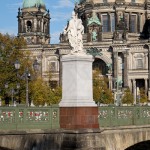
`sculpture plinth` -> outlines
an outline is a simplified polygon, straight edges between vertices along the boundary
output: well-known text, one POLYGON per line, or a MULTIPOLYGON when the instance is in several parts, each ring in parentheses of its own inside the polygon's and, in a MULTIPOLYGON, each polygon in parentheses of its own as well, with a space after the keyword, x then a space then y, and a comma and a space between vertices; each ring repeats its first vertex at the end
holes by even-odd
POLYGON ((67 55, 63 56, 61 60, 62 62, 62 99, 59 105, 60 107, 60 124, 61 128, 71 129, 88 128, 97 128, 99 127, 98 122, 98 108, 94 101, 93 101, 92 70, 92 65, 93 59, 91 55, 81 54, 77 54, 75 55, 67 55))

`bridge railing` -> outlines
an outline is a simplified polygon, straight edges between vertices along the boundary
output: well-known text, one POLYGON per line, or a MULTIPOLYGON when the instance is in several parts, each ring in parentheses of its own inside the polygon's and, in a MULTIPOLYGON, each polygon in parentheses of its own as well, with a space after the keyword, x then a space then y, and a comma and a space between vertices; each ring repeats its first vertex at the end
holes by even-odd
POLYGON ((28 129, 50 129, 59 128, 59 106, 57 105, 51 105, 53 106, 45 107, 27 107, 23 106, 11 107, 0 107, 0 130, 7 129, 11 130, 28 129))
POLYGON ((111 127, 122 126, 139 125, 146 125, 150 124, 150 107, 148 106, 130 106, 118 107, 112 106, 109 106, 105 107, 99 107, 99 123, 100 127, 111 127))

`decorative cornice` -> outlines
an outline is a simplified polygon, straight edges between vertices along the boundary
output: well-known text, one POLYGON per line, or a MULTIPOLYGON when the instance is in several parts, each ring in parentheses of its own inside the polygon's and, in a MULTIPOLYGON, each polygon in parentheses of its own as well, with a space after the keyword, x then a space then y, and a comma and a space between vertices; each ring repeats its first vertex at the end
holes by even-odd
POLYGON ((95 10, 100 9, 108 9, 121 8, 128 9, 126 8, 131 9, 140 9, 144 10, 145 8, 145 4, 137 3, 130 3, 126 2, 120 3, 116 3, 112 2, 108 3, 98 3, 92 4, 94 3, 86 3, 88 2, 84 3, 84 5, 82 4, 81 6, 79 3, 79 7, 80 11, 83 9, 97 9, 95 10))

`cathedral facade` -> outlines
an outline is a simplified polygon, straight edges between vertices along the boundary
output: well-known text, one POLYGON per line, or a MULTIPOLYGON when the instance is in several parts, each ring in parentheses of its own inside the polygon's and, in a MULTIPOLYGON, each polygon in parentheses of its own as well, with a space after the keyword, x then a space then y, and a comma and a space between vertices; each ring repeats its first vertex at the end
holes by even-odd
MULTIPOLYGON (((150 100, 150 66, 150 60, 149 62, 150 54, 150 2, 147 0, 81 0, 75 7, 75 11, 82 20, 84 27, 83 44, 86 51, 94 56, 93 68, 100 68, 102 75, 108 77, 109 81, 109 87, 113 92, 121 95, 124 90, 129 87, 134 96, 134 103, 137 104, 140 97, 140 89, 143 87, 150 100)), ((55 86, 56 85, 61 84, 61 73, 63 68, 61 66, 61 56, 70 53, 71 50, 68 44, 68 40, 64 33, 60 34, 60 44, 50 44, 50 15, 49 10, 47 10, 43 0, 36 1, 24 0, 22 8, 18 10, 18 36, 22 36, 27 40, 28 48, 24 50, 32 52, 32 60, 36 59, 40 63, 41 67, 39 73, 47 81, 49 81, 48 73, 52 73, 51 83, 55 86)))

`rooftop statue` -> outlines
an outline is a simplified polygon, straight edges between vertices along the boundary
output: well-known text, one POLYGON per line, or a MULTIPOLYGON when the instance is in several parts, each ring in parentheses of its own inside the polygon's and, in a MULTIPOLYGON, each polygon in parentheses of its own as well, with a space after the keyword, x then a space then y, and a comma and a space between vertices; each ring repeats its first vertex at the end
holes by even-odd
POLYGON ((74 11, 72 13, 72 17, 70 21, 68 22, 68 26, 65 28, 64 33, 65 34, 67 35, 69 42, 70 47, 71 45, 71 54, 80 53, 85 53, 83 49, 83 43, 82 36, 83 38, 82 34, 84 33, 84 26, 82 24, 82 20, 77 17, 77 13, 76 15, 74 11))

